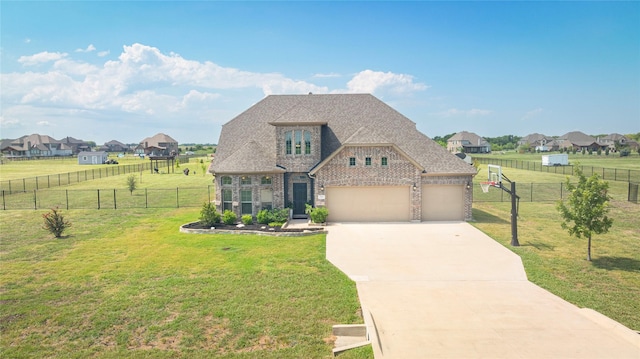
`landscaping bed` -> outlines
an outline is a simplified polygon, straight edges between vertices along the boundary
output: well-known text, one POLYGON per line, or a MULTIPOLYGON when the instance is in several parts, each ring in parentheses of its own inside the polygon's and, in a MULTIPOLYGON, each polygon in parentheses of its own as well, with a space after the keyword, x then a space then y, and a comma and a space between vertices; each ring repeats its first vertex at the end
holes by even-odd
POLYGON ((321 227, 295 228, 286 228, 286 225, 281 227, 277 226, 269 226, 265 224, 260 224, 242 225, 240 224, 228 225, 221 223, 216 224, 214 227, 208 226, 199 221, 186 224, 180 227, 180 231, 187 233, 198 233, 202 234, 213 233, 235 233, 240 234, 245 233, 249 234, 278 235, 302 235, 324 233, 325 229, 321 227))

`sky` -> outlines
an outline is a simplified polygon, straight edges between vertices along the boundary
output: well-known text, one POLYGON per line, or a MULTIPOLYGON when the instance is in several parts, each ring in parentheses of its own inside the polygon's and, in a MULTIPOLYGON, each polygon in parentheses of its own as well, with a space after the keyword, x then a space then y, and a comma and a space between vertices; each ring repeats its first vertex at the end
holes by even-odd
POLYGON ((378 1, 257 1, 251 2, 177 1, 1 1, 0 6, 0 138, 14 138, 39 132, 58 139, 69 136, 101 144, 113 140, 131 144, 162 132, 182 143, 218 143, 221 126, 270 94, 371 93, 416 123, 418 129, 431 138, 465 130, 486 137, 540 133, 551 136, 577 130, 590 134, 640 132, 640 1, 573 2, 431 1, 390 2, 378 1))

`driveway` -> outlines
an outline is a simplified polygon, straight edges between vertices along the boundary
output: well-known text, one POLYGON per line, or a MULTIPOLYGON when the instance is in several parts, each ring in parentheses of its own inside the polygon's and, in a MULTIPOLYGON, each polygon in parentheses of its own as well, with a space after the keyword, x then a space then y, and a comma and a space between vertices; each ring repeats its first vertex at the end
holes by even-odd
POLYGON ((578 308, 528 281, 519 257, 467 223, 460 222, 408 224, 335 224, 327 227, 327 258, 356 282, 361 304, 376 358, 577 358, 640 358, 640 335, 592 310, 578 308))

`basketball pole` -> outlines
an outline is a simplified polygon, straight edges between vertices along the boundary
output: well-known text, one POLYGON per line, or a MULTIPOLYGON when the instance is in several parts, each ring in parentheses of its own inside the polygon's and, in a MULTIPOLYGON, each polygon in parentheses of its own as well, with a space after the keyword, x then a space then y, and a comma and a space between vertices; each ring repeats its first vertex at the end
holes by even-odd
POLYGON ((510 192, 511 198, 511 229, 512 235, 511 242, 511 246, 519 246, 518 236, 517 229, 517 206, 516 199, 517 201, 516 188, 516 182, 510 182, 511 186, 510 192))

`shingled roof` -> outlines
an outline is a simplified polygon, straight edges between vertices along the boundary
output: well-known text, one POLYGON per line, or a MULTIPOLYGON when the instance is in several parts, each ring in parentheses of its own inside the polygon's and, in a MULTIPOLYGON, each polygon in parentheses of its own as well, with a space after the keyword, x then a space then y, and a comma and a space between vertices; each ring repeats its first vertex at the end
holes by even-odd
POLYGON ((250 169, 263 171, 269 168, 278 168, 276 161, 276 126, 290 124, 308 124, 323 125, 322 132, 321 162, 344 145, 379 145, 383 143, 393 144, 406 154, 428 174, 475 174, 475 170, 457 157, 449 153, 441 146, 417 130, 415 123, 370 94, 310 94, 308 95, 270 95, 230 121, 223 125, 215 157, 211 166, 212 171, 218 173, 250 173, 250 169), (247 151, 246 146, 252 142, 260 146, 263 152, 247 151), (262 157, 259 165, 255 163, 258 157, 262 157))

